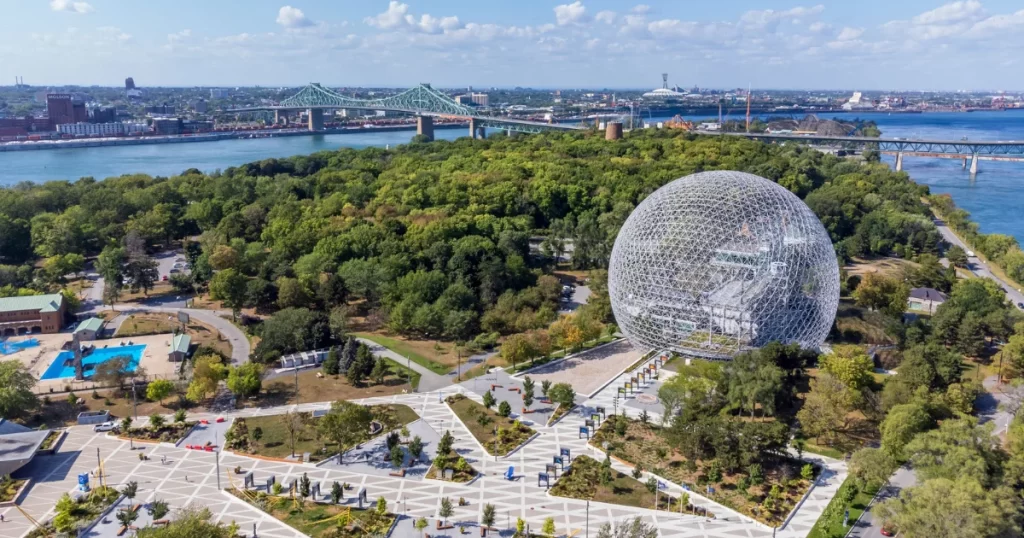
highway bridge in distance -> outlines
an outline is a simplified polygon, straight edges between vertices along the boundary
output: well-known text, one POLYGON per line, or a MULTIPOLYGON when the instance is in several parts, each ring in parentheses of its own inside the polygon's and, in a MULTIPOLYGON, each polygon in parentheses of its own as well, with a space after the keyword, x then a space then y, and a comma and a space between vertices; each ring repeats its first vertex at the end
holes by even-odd
POLYGON ((880 138, 856 136, 836 136, 810 135, 787 133, 731 133, 697 130, 697 134, 720 136, 731 136, 742 137, 769 142, 794 142, 832 149, 876 150, 882 153, 896 156, 896 171, 902 170, 904 156, 914 156, 955 159, 962 159, 966 169, 969 158, 971 174, 978 173, 978 160, 1024 161, 1024 141, 997 141, 939 140, 892 138, 880 138))

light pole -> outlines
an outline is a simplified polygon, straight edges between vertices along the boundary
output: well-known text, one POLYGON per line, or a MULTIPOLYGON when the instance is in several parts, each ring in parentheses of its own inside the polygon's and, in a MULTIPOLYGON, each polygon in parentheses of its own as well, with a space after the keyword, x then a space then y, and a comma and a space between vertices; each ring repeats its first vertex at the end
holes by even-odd
POLYGON ((214 451, 216 468, 217 480, 217 486, 218 490, 221 490, 221 476, 219 464, 220 447, 219 442, 219 432, 215 436, 215 441, 217 450, 214 451))
POLYGON ((588 499, 586 502, 586 538, 589 538, 589 506, 590 502, 588 499))
POLYGON ((138 421, 137 403, 136 388, 136 383, 133 377, 132 382, 133 405, 134 421, 138 421))

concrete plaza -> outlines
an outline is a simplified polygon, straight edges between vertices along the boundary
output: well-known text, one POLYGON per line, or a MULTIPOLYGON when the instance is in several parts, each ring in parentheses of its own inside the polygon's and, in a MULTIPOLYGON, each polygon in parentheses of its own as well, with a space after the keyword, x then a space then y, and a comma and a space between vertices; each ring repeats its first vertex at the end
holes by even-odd
MULTIPOLYGON (((692 503, 714 512, 716 519, 594 502, 585 501, 550 496, 546 488, 538 486, 537 477, 563 448, 570 450, 573 457, 583 454, 604 459, 579 433, 587 411, 603 405, 610 414, 617 387, 622 385, 623 373, 591 398, 579 397, 583 412, 572 413, 551 427, 533 424, 540 436, 506 458, 489 456, 443 401, 443 397, 458 391, 479 402, 481 395, 458 384, 443 391, 399 395, 361 400, 363 404, 405 403, 423 418, 415 428, 429 428, 439 435, 451 429, 457 449, 482 475, 469 484, 458 484, 412 476, 405 478, 392 477, 360 465, 329 466, 262 460, 236 454, 188 450, 168 444, 145 444, 133 452, 125 442, 84 427, 73 427, 57 455, 40 457, 17 474, 32 477, 35 482, 20 506, 34 518, 41 521, 53 516, 53 506, 59 496, 75 487, 77 473, 94 471, 102 459, 106 482, 117 486, 133 479, 139 483, 137 502, 146 503, 158 498, 169 502, 173 511, 189 504, 206 505, 220 522, 236 521, 250 537, 254 523, 259 537, 296 537, 304 535, 220 489, 242 486, 242 475, 234 473, 236 466, 253 473, 257 485, 264 484, 271 475, 283 484, 306 473, 313 482, 321 482, 326 493, 333 481, 351 483, 354 492, 365 486, 370 502, 383 495, 392 511, 406 518, 426 517, 433 529, 442 497, 449 497, 454 505, 463 497, 469 504, 455 507, 455 515, 448 520, 456 525, 475 525, 486 503, 496 507, 496 527, 504 529, 521 517, 536 531, 548 516, 554 519, 559 535, 584 535, 588 524, 593 534, 603 522, 617 523, 638 515, 656 524, 664 537, 766 538, 770 536, 804 538, 846 476, 845 463, 813 456, 826 468, 820 481, 783 527, 776 531, 690 491, 692 503), (511 465, 517 479, 508 481, 502 476, 511 465), (139 460, 138 453, 145 453, 150 459, 139 460)), ((282 414, 287 410, 308 411, 330 408, 330 402, 273 408, 240 410, 229 414, 228 418, 282 414)), ((1 508, 8 521, 0 529, 2 536, 23 536, 33 526, 14 508, 1 508)), ((417 536, 409 519, 402 519, 392 536, 417 536)), ((663 491, 675 496, 683 492, 679 485, 665 484, 663 491)), ((189 418, 214 420, 217 415, 195 415, 189 418)), ((628 474, 632 469, 615 462, 614 467, 628 474)), ((626 412, 633 416, 640 411, 625 405, 626 412)), ((428 454, 435 442, 427 441, 428 454)))

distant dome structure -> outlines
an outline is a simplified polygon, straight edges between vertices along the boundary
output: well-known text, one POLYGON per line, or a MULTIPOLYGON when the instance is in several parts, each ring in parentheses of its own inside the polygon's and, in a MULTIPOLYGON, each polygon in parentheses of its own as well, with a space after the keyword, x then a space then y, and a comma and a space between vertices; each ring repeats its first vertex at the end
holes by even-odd
POLYGON ((616 237, 609 268, 609 292, 614 314, 621 331, 638 348, 665 350, 713 360, 730 360, 735 354, 776 340, 816 349, 823 343, 833 323, 839 299, 839 268, 829 236, 814 213, 797 196, 770 180, 746 172, 712 171, 684 176, 655 191, 634 210, 616 237))

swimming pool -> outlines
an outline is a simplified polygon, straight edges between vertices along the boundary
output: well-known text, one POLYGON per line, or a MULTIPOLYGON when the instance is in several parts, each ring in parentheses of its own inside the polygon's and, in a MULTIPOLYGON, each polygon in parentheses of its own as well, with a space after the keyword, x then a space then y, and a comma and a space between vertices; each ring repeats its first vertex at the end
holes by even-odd
POLYGON ((38 340, 34 338, 30 338, 30 339, 18 342, 11 342, 7 340, 0 340, 0 355, 12 354, 21 351, 21 350, 39 346, 38 340))
MULTIPOLYGON (((134 345, 130 346, 114 346, 106 348, 97 348, 83 357, 83 369, 85 378, 91 377, 97 365, 117 357, 127 356, 131 359, 129 364, 128 371, 134 371, 137 367, 145 349, 146 345, 134 345)), ((42 380, 72 378, 76 375, 73 363, 74 355, 72 351, 62 351, 55 358, 40 378, 42 380)))

